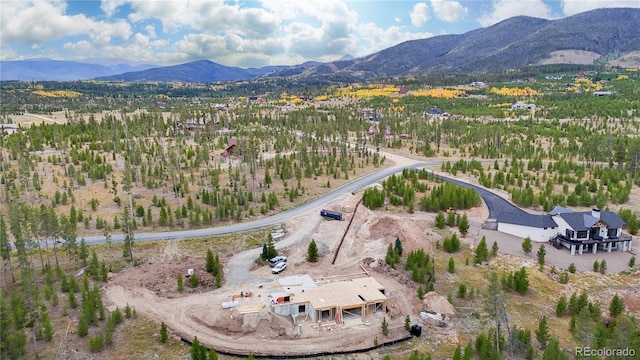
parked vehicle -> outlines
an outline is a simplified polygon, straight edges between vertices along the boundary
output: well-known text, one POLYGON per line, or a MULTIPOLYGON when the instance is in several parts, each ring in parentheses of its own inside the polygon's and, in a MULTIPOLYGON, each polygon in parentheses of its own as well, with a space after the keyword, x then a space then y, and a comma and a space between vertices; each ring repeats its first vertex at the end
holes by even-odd
POLYGON ((280 262, 274 266, 272 270, 273 275, 274 274, 277 274, 283 271, 287 266, 286 262, 280 262))
POLYGON ((326 217, 337 220, 342 220, 342 213, 329 210, 322 209, 320 212, 320 215, 324 217, 326 217))
POLYGON ((269 263, 271 267, 273 267, 279 263, 282 262, 286 262, 287 260, 286 256, 277 256, 273 258, 268 260, 269 263))

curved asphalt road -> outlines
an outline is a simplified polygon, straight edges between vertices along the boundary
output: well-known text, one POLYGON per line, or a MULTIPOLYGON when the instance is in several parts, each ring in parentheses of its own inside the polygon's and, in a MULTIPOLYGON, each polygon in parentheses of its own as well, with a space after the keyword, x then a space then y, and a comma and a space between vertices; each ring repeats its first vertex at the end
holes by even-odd
MULTIPOLYGON (((405 169, 416 169, 440 165, 442 161, 430 161, 426 162, 417 162, 413 164, 390 167, 357 179, 311 201, 289 210, 264 218, 252 221, 208 228, 161 232, 135 233, 135 240, 142 241, 176 240, 221 235, 232 233, 249 231, 279 224, 301 215, 322 205, 337 200, 340 196, 351 193, 405 169)), ((497 213, 520 212, 524 211, 498 195, 478 186, 443 176, 443 179, 460 186, 475 189, 485 202, 489 210, 490 217, 494 217, 497 213)), ((103 235, 84 237, 87 244, 94 244, 106 242, 103 235)), ((123 242, 124 234, 112 234, 111 242, 123 242)))

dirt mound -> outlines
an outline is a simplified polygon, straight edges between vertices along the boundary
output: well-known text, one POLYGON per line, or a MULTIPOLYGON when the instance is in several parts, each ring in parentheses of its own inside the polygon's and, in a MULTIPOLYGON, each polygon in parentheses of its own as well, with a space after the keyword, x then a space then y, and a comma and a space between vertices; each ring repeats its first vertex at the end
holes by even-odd
POLYGON ((376 213, 367 210, 366 218, 368 219, 362 227, 366 234, 369 241, 382 239, 386 243, 394 243, 396 238, 400 238, 404 251, 410 251, 422 248, 428 251, 432 249, 433 234, 429 231, 433 226, 433 214, 423 214, 413 215, 407 214, 397 215, 393 215, 385 213, 376 213))
POLYGON ((447 298, 433 291, 425 294, 423 301, 423 308, 425 312, 440 314, 446 315, 448 317, 455 314, 454 306, 447 300, 447 298))
POLYGON ((128 288, 145 288, 157 295, 171 298, 180 294, 177 290, 177 276, 182 273, 183 279, 184 292, 189 293, 208 291, 215 287, 215 279, 213 276, 202 269, 204 261, 201 259, 189 259, 177 260, 162 260, 157 262, 149 263, 125 269, 119 272, 117 276, 111 276, 113 283, 128 288), (194 269, 199 281, 198 287, 194 289, 190 287, 187 272, 188 269, 194 269))

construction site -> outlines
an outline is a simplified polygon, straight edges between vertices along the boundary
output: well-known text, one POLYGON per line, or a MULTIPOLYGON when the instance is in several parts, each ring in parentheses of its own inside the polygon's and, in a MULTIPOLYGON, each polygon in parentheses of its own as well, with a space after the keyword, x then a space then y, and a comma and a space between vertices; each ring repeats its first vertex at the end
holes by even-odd
MULTIPOLYGON (((193 269, 203 284, 213 284, 213 278, 204 271, 202 259, 186 258, 175 242, 168 242, 163 255, 135 268, 130 268, 113 275, 105 289, 111 307, 133 306, 137 311, 167 325, 173 335, 187 342, 196 336, 201 344, 222 354, 238 355, 303 357, 373 351, 382 346, 411 341, 421 341, 405 330, 405 317, 409 316, 412 324, 424 329, 422 336, 449 341, 455 341, 455 334, 445 324, 455 320, 453 307, 446 298, 436 293, 428 293, 422 301, 416 295, 417 286, 405 272, 391 268, 384 260, 386 248, 399 237, 406 252, 421 248, 430 253, 442 236, 433 230, 433 214, 394 214, 373 212, 360 205, 361 196, 349 194, 330 205, 344 214, 344 221, 334 221, 311 215, 286 223, 286 235, 275 243, 280 255, 287 255, 287 269, 279 274, 272 274, 269 265, 253 266, 261 251, 256 249, 226 255, 222 260, 227 282, 219 289, 190 289, 181 293, 177 291, 175 281, 177 274, 193 269), (320 257, 318 262, 312 263, 306 260, 308 243, 313 239, 317 243, 320 257), (383 321, 388 324, 387 336, 381 330, 383 321)), ((484 210, 478 207, 471 210, 473 227, 478 231, 484 210)))

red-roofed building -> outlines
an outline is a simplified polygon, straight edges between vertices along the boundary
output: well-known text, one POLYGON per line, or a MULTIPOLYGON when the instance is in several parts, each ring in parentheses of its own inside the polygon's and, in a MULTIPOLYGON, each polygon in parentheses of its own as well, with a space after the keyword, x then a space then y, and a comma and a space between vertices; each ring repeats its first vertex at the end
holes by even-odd
POLYGON ((233 153, 234 149, 237 144, 237 139, 233 138, 230 138, 229 137, 227 146, 221 154, 223 157, 227 157, 228 156, 233 155, 233 153))

